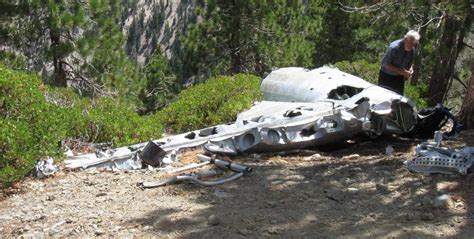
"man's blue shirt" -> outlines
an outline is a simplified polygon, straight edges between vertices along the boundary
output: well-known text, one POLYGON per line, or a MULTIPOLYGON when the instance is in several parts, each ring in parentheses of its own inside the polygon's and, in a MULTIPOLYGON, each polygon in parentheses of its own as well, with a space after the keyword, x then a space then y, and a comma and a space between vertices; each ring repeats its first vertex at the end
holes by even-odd
POLYGON ((413 61, 415 54, 415 48, 409 51, 406 51, 404 45, 404 39, 400 39, 390 43, 388 48, 383 57, 382 62, 381 70, 386 73, 392 75, 400 75, 396 73, 384 68, 383 65, 387 64, 391 64, 397 67, 404 69, 409 69, 413 63, 413 61))

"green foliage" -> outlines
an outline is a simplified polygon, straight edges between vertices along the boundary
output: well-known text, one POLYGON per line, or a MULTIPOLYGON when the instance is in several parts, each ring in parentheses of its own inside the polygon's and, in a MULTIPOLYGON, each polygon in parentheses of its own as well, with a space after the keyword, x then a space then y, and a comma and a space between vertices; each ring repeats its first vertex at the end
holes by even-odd
POLYGON ((376 63, 370 63, 364 60, 359 60, 357 61, 351 62, 347 61, 343 61, 335 63, 334 66, 338 68, 340 70, 351 74, 359 77, 374 84, 377 84, 378 80, 378 74, 380 67, 380 65, 376 63))
POLYGON ((81 90, 81 94, 93 97, 104 95, 114 95, 118 101, 129 103, 139 104, 137 93, 140 88, 138 69, 128 58, 123 48, 124 38, 117 21, 121 13, 119 0, 105 0, 73 1, 59 0, 55 1, 45 0, 35 0, 31 1, 17 1, 8 5, 17 13, 6 16, 8 20, 6 24, 0 24, 0 28, 7 29, 8 34, 7 43, 23 51, 26 56, 35 60, 34 64, 37 69, 45 63, 52 63, 52 70, 43 71, 42 75, 46 83, 64 87, 73 83, 74 87, 81 90), (32 46, 38 50, 31 51, 32 46))
POLYGON ((407 82, 405 84, 405 96, 406 96, 412 99, 418 109, 420 109, 424 108, 428 106, 427 96, 428 92, 428 86, 427 84, 422 82, 417 84, 418 85, 412 85, 407 82))
POLYGON ((154 115, 155 118, 166 126, 168 130, 174 133, 179 133, 229 122, 235 119, 236 115, 243 110, 251 106, 252 102, 261 98, 260 85, 260 78, 252 75, 238 74, 234 76, 221 76, 212 78, 205 82, 184 90, 180 93, 177 100, 161 111, 154 115))
POLYGON ((4 185, 17 180, 24 176, 33 166, 38 158, 48 155, 57 156, 60 152, 58 146, 58 142, 66 136, 67 130, 63 123, 64 117, 68 117, 65 113, 47 103, 40 89, 44 89, 39 78, 33 75, 27 74, 22 72, 9 70, 0 65, 0 143, 0 182, 4 185))
POLYGON ((157 138, 161 136, 162 128, 158 121, 154 121, 150 116, 142 117, 135 112, 133 106, 128 104, 122 103, 111 97, 100 97, 93 102, 88 98, 79 96, 70 89, 48 87, 45 94, 47 100, 59 108, 68 115, 67 122, 62 123, 67 126, 67 137, 81 140, 87 142, 110 142, 115 147, 146 141, 152 138, 157 138))
POLYGON ((2 64, 10 68, 15 69, 23 69, 23 70, 27 68, 26 61, 26 60, 23 56, 14 54, 14 53, 9 52, 1 50, 0 51, 0 64, 2 64))
POLYGON ((322 10, 321 1, 257 1, 253 0, 237 1, 229 1, 209 0, 196 12, 203 20, 190 27, 187 35, 183 41, 184 53, 183 62, 184 68, 182 73, 186 76, 197 76, 199 81, 208 77, 223 74, 248 73, 262 76, 265 72, 269 72, 272 68, 296 65, 307 67, 311 66, 314 47, 314 39, 321 28, 322 23, 320 15, 322 10))
POLYGON ((122 146, 161 137, 162 128, 158 121, 151 117, 140 117, 131 106, 117 101, 110 97, 102 97, 93 102, 88 98, 81 98, 69 88, 52 88, 42 85, 41 81, 37 76, 18 71, 10 70, 0 65, 0 179, 1 184, 5 185, 20 179, 28 173, 39 158, 45 156, 61 157, 60 141, 68 138, 79 139, 89 142, 112 142, 114 146, 122 146))
POLYGON ((75 125, 82 126, 74 129, 72 135, 86 140, 90 142, 112 142, 114 147, 117 147, 146 141, 152 138, 158 138, 161 136, 162 128, 158 121, 153 121, 152 117, 141 117, 129 106, 115 102, 113 98, 109 97, 101 97, 93 105, 89 105, 86 109, 80 109, 82 116, 79 120, 74 121, 75 125))
POLYGON ((175 98, 180 89, 180 85, 177 78, 172 70, 168 60, 158 49, 152 57, 143 70, 143 78, 145 82, 145 86, 140 90, 139 96, 144 106, 143 113, 154 112, 162 108, 175 98))

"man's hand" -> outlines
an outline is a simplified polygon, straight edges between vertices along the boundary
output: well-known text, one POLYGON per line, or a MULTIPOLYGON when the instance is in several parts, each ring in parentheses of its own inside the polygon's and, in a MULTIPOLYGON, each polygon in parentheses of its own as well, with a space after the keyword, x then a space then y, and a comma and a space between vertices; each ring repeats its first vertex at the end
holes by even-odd
POLYGON ((389 70, 397 73, 398 74, 408 78, 412 76, 414 72, 413 67, 409 67, 411 68, 408 70, 401 68, 395 66, 391 64, 386 64, 382 66, 389 70))
POLYGON ((405 70, 404 68, 402 71, 402 75, 408 78, 412 76, 414 71, 412 70, 414 69, 405 70))

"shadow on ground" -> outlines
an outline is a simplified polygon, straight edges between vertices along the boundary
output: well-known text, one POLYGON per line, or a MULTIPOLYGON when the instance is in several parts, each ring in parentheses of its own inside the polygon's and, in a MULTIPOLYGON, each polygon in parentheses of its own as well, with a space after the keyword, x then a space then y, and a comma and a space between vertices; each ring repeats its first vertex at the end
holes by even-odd
MULTIPOLYGON (((469 207, 474 201, 473 176, 430 175, 412 174, 403 167, 402 161, 412 157, 413 148, 416 142, 390 138, 384 138, 378 140, 352 143, 338 146, 332 151, 320 152, 323 159, 307 160, 298 155, 274 156, 265 156, 259 160, 251 160, 244 157, 235 159, 255 167, 252 174, 234 182, 211 188, 204 188, 188 184, 167 186, 198 195, 190 200, 203 206, 198 209, 187 208, 185 204, 182 208, 159 208, 152 210, 143 217, 127 221, 125 225, 138 224, 143 227, 149 227, 153 235, 189 238, 227 238, 250 237, 305 238, 332 238, 336 237, 365 238, 393 237, 400 238, 423 238, 444 237, 471 238, 473 231, 474 211, 469 207), (435 197, 446 192, 456 196, 455 204, 448 208, 433 208, 432 201, 435 197), (393 157, 384 156, 385 148, 388 144, 392 144, 397 152, 393 157), (342 157, 355 153, 360 156, 346 158, 342 157)), ((460 142, 466 142, 461 137, 460 142)))

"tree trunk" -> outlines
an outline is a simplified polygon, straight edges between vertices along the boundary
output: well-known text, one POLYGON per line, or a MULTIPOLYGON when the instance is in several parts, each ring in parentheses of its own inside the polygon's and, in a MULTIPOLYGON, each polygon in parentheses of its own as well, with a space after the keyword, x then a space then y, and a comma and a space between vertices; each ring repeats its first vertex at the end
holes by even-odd
POLYGON ((61 87, 67 87, 67 80, 66 73, 64 69, 64 63, 60 57, 59 55, 58 48, 60 44, 60 36, 58 32, 52 29, 50 31, 51 49, 53 53, 53 66, 54 70, 53 81, 53 85, 55 85, 61 87))
POLYGON ((435 67, 433 71, 429 87, 429 105, 432 106, 443 102, 450 80, 454 73, 454 67, 457 59, 458 53, 457 39, 462 25, 451 16, 447 15, 445 19, 442 35, 435 53, 435 67))
MULTIPOLYGON (((415 85, 418 83, 422 67, 420 66, 423 64, 422 59, 422 47, 425 42, 427 42, 426 38, 427 40, 426 34, 428 26, 427 25, 418 27, 417 31, 418 31, 421 37, 417 51, 418 54, 416 56, 414 60, 414 73, 411 77, 410 79, 410 83, 411 85, 415 85)), ((419 24, 421 25, 425 23, 429 20, 429 12, 427 11, 421 11, 422 17, 422 18, 419 24)), ((429 8, 431 4, 431 1, 424 1, 422 6, 425 8, 429 8)))
POLYGON ((446 15, 444 21, 442 34, 435 52, 435 63, 429 87, 429 94, 428 105, 433 106, 444 101, 451 81, 455 73, 455 65, 460 51, 464 45, 463 42, 466 33, 469 32, 472 21, 471 14, 471 9, 469 1, 464 2, 465 8, 461 16, 456 16, 446 15))
POLYGON ((466 94, 464 98, 460 113, 459 112, 458 119, 460 124, 462 124, 463 128, 466 129, 474 129, 474 63, 473 61, 471 64, 471 72, 473 72, 471 75, 468 87, 466 90, 466 94))

